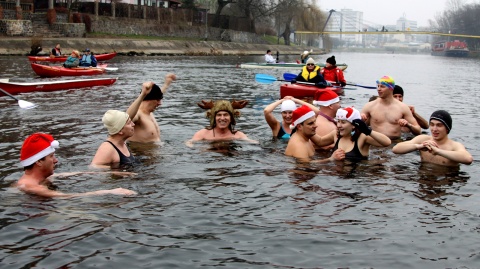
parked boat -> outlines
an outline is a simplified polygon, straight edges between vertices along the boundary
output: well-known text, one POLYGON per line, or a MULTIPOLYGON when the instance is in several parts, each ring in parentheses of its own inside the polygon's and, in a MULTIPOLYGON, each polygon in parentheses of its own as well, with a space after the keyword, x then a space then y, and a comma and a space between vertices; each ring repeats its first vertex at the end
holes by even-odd
MULTIPOLYGON (((7 79, 0 79, 0 88, 11 94, 28 93, 28 92, 45 91, 45 92, 71 89, 80 88, 92 87, 97 86, 105 86, 110 85, 116 82, 117 78, 96 78, 92 79, 82 79, 72 80, 50 81, 28 82, 11 82, 7 79)), ((0 91, 0 96, 4 95, 0 91)))
POLYGON ((286 96, 291 96, 297 98, 305 98, 310 99, 308 98, 313 98, 316 91, 319 90, 331 90, 335 92, 339 95, 343 95, 345 90, 341 87, 335 87, 319 88, 314 85, 310 85, 301 83, 289 84, 291 83, 285 83, 280 86, 280 98, 284 98, 286 96))
POLYGON ((105 73, 105 68, 101 68, 107 65, 99 65, 96 67, 86 67, 66 68, 62 66, 51 66, 43 65, 32 62, 31 66, 34 72, 38 75, 42 77, 50 77, 67 76, 71 76, 96 75, 105 73))
POLYGON ((453 40, 455 41, 442 41, 434 43, 432 47, 431 55, 436 56, 458 57, 467 57, 469 54, 469 50, 466 43, 458 40, 453 40))
MULTIPOLYGON (((65 62, 68 56, 51 57, 47 56, 28 56, 29 61, 40 62, 42 61, 47 62, 65 62)), ((118 54, 115 52, 111 53, 103 54, 98 54, 94 55, 98 62, 103 61, 109 60, 115 57, 118 54)))
MULTIPOLYGON (((301 70, 301 68, 306 64, 298 63, 270 63, 242 63, 244 64, 240 64, 240 68, 254 68, 275 69, 292 69, 290 70, 296 69, 301 70)), ((337 64, 337 68, 338 67, 342 70, 343 70, 347 69, 348 65, 343 63, 344 64, 337 64)), ((316 64, 321 67, 325 67, 325 64, 316 64)))

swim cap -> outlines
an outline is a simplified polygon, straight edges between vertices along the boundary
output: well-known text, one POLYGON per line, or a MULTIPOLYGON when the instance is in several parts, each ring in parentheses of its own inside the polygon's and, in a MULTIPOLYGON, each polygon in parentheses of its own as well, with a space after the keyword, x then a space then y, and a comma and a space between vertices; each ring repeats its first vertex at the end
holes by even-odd
POLYGON ((151 91, 147 94, 143 100, 147 101, 148 100, 159 100, 163 99, 163 94, 161 90, 158 85, 154 84, 153 85, 151 91))
POLYGON ((102 119, 102 121, 107 129, 109 134, 112 135, 116 134, 122 130, 129 118, 128 114, 124 112, 116 110, 108 110, 104 115, 102 119))
POLYGON ((430 122, 433 119, 437 120, 441 122, 446 126, 447 130, 447 134, 451 131, 452 125, 452 119, 450 115, 447 111, 443 110, 438 110, 434 112, 433 112, 430 118, 430 122))
POLYGON ((400 95, 404 96, 404 93, 403 88, 398 85, 395 85, 393 90, 393 94, 402 94, 400 95))
POLYGON ((288 111, 293 111, 297 108, 295 102, 291 100, 284 100, 281 105, 281 112, 288 111))
POLYGON ((388 76, 384 76, 375 82, 378 84, 384 85, 386 86, 390 89, 393 90, 395 86, 395 83, 392 77, 388 76))

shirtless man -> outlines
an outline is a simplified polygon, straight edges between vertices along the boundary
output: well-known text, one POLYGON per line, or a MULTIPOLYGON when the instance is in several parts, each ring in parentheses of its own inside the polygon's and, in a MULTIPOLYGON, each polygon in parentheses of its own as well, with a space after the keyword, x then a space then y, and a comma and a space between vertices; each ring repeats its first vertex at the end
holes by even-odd
MULTIPOLYGON (((293 112, 291 129, 293 129, 292 134, 285 151, 285 155, 294 157, 303 162, 310 161, 310 158, 314 156, 315 152, 314 144, 321 141, 321 137, 316 134, 316 128, 317 128, 315 111, 314 113, 308 105, 303 105, 293 112)), ((345 157, 343 151, 335 151, 331 157, 323 160, 317 160, 317 162, 326 162, 334 160, 340 160, 345 157)), ((320 144, 319 146, 324 146, 320 144)))
POLYGON ((153 113, 162 103, 163 96, 166 92, 171 82, 176 80, 175 74, 170 73, 165 76, 165 82, 161 89, 157 85, 152 82, 144 83, 142 86, 142 92, 144 87, 151 87, 151 91, 145 96, 141 102, 137 112, 134 116, 130 115, 132 120, 135 125, 135 131, 133 136, 128 139, 128 141, 145 143, 154 142, 160 142, 160 129, 153 113))
MULTIPOLYGON (((429 127, 429 123, 422 117, 417 113, 416 114, 414 106, 408 106, 413 116, 419 125, 422 129, 428 129, 429 127)), ((403 88, 398 85, 395 85, 393 92, 393 97, 401 102, 403 102, 404 95, 404 91, 403 88)), ((405 133, 412 131, 407 127, 402 127, 402 132, 407 132, 405 133)))
POLYGON ((393 91, 395 84, 394 80, 390 76, 385 76, 377 81, 377 86, 378 98, 375 100, 367 103, 362 110, 362 120, 369 123, 373 130, 377 131, 386 135, 392 140, 400 138, 401 134, 401 127, 407 127, 415 134, 420 134, 421 129, 412 114, 408 106, 393 97, 393 91))
MULTIPOLYGON (((83 193, 65 193, 49 189, 52 184, 50 180, 53 175, 54 177, 54 168, 58 161, 55 155, 55 150, 60 144, 51 135, 42 133, 34 133, 24 141, 20 154, 21 164, 24 168, 24 173, 15 185, 20 190, 30 194, 33 194, 45 197, 61 197, 66 198, 80 196, 102 195, 106 194, 123 195, 133 195, 137 192, 121 188, 94 191, 83 193)), ((71 175, 78 174, 76 173, 65 173, 71 175)))
POLYGON ((444 166, 458 166, 460 163, 469 165, 473 162, 473 158, 463 145, 448 138, 448 135, 452 127, 452 120, 450 115, 447 111, 439 110, 431 114, 429 126, 431 132, 431 136, 427 135, 421 135, 417 136, 411 140, 399 143, 392 148, 393 152, 397 154, 403 154, 418 150, 419 150, 422 162, 437 164, 444 166))
POLYGON ((219 100, 215 102, 212 101, 208 102, 202 100, 202 104, 198 104, 201 108, 208 109, 207 114, 207 118, 210 118, 210 126, 196 132, 192 138, 187 143, 188 146, 192 146, 194 141, 207 140, 211 141, 222 140, 250 140, 243 132, 234 130, 236 123, 236 118, 240 117, 240 112, 235 109, 240 109, 246 106, 249 102, 245 101, 235 101, 219 100))
MULTIPOLYGON (((334 119, 336 115, 337 111, 341 106, 339 97, 336 93, 330 90, 318 90, 315 92, 313 104, 319 106, 319 109, 315 107, 311 109, 319 116, 316 119, 316 123, 317 127, 316 132, 319 136, 323 136, 328 134, 332 131, 337 129, 337 124, 334 119)), ((329 150, 333 148, 334 144, 332 144, 319 149, 325 150, 329 150)))

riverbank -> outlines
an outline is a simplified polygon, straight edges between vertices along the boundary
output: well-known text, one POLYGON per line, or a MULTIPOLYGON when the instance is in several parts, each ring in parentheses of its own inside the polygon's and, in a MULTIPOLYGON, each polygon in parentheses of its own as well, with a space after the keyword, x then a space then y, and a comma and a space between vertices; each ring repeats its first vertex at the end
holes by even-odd
MULTIPOLYGON (((95 53, 105 53, 115 51, 121 55, 261 55, 265 54, 268 49, 272 50, 274 55, 277 50, 282 55, 298 55, 305 50, 319 51, 319 48, 279 45, 235 43, 231 42, 211 41, 171 40, 134 39, 110 38, 44 38, 40 40, 43 51, 39 54, 48 54, 50 49, 54 47, 57 42, 61 44, 62 51, 66 53, 74 49, 81 50, 89 48, 95 53)), ((0 41, 0 55, 26 55, 31 51, 32 38, 2 38, 0 41)))

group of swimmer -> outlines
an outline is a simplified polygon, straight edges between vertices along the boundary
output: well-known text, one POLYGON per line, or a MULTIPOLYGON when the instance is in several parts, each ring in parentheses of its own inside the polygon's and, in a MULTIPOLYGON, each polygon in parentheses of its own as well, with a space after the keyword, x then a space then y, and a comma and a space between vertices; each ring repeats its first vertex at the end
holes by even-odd
MULTIPOLYGON (((331 90, 320 89, 315 93, 313 104, 288 96, 265 107, 264 116, 275 138, 289 140, 284 154, 293 157, 302 162, 323 162, 349 160, 358 161, 368 159, 370 146, 387 147, 394 141, 401 137, 402 130, 417 135, 411 140, 397 143, 392 149, 397 155, 419 150, 422 161, 447 166, 455 166, 473 163, 473 158, 461 143, 449 139, 448 135, 452 128, 452 119, 449 113, 443 110, 438 110, 432 113, 428 123, 415 112, 414 107, 410 107, 395 98, 394 94, 403 96, 403 92, 390 76, 384 76, 377 81, 378 97, 364 105, 361 111, 353 107, 342 107, 338 95, 331 90), (331 151, 330 157, 320 160, 311 160, 318 151, 331 151), (273 115, 273 111, 280 105, 282 121, 278 121, 273 115), (432 135, 421 134, 421 129, 428 126, 432 135)), ((160 129, 153 113, 162 103, 163 97, 171 83, 176 80, 176 74, 167 74, 162 88, 150 81, 144 82, 139 95, 128 108, 126 112, 117 110, 109 110, 104 114, 102 121, 108 132, 108 138, 100 145, 91 162, 91 166, 97 168, 110 168, 114 165, 129 165, 137 161, 127 145, 127 141, 145 143, 160 142, 160 129)), ((83 193, 65 193, 49 188, 57 159, 54 154, 59 144, 50 134, 35 133, 25 139, 21 149, 21 164, 24 168, 24 173, 15 185, 24 192, 47 197, 69 197, 106 194, 135 195, 134 191, 121 188, 83 193)), ((205 110, 210 122, 208 126, 195 133, 186 144, 191 147, 195 141, 219 141, 242 140, 258 143, 258 141, 252 140, 244 133, 235 129, 236 120, 240 115, 239 111, 249 103, 245 100, 233 101, 222 100, 212 101, 203 100, 198 105, 205 110)), ((113 171, 103 173, 118 173, 113 171)), ((75 173, 65 173, 70 176, 75 173)))
POLYGON ((377 81, 377 88, 378 96, 363 106, 361 112, 353 107, 341 107, 340 100, 337 94, 330 90, 317 90, 314 97, 313 105, 304 101, 288 96, 271 104, 264 109, 265 119, 271 128, 274 137, 289 139, 285 154, 296 158, 301 161, 323 162, 337 160, 349 159, 354 161, 368 159, 370 146, 387 147, 401 138, 402 131, 411 133, 416 136, 410 140, 397 143, 391 150, 397 154, 403 154, 419 150, 421 161, 446 166, 457 166, 461 164, 470 164, 474 161, 471 155, 462 144, 448 138, 452 125, 452 119, 449 113, 443 110, 438 110, 432 113, 428 122, 416 113, 413 106, 409 106, 403 103, 403 89, 395 83, 391 76, 384 76, 377 81), (333 152, 329 158, 321 160, 311 160, 318 150, 329 150, 333 152), (280 105, 283 120, 278 122, 272 114, 273 110, 280 105), (431 135, 421 134, 421 128, 430 128, 431 135))

